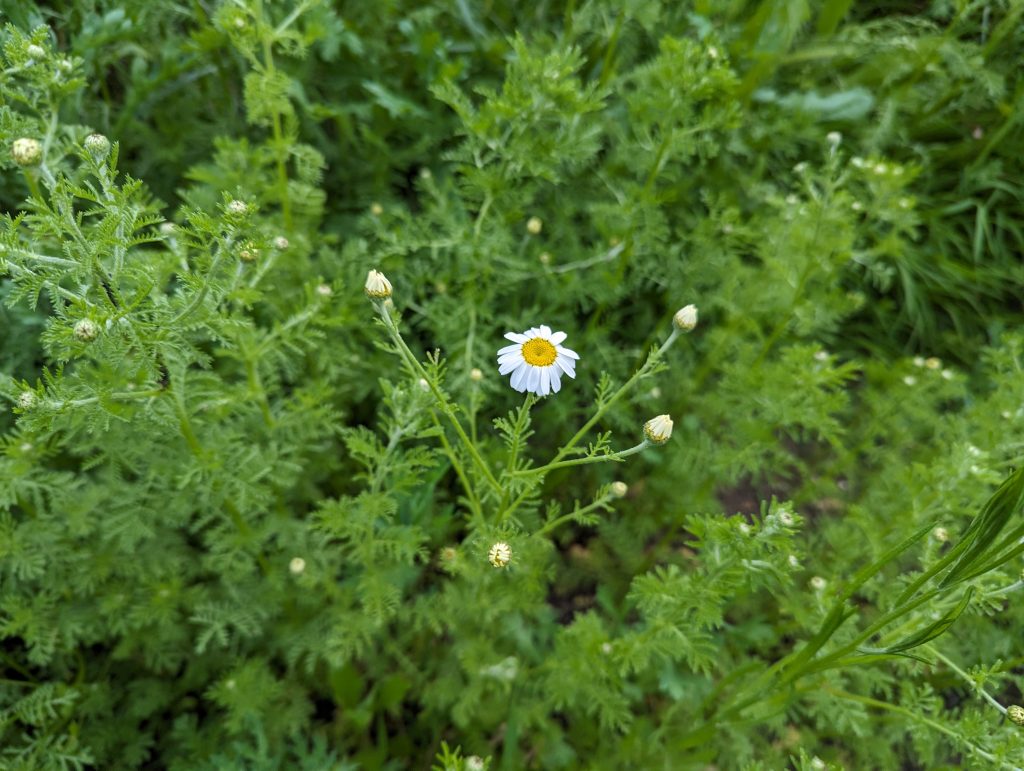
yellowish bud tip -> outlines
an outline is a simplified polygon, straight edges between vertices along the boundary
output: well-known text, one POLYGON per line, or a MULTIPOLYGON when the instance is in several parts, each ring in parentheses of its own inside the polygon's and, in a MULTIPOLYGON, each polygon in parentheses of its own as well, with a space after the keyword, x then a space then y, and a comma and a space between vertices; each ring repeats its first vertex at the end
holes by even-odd
POLYGON ((392 293, 392 286, 384 274, 372 269, 368 273, 364 289, 368 297, 381 299, 391 297, 392 293))
POLYGON ((1019 726, 1024 726, 1024 707, 1017 705, 1008 706, 1006 713, 1011 722, 1019 726))
POLYGON ((304 559, 300 557, 294 557, 289 563, 289 571, 294 575, 299 575, 303 573, 306 567, 306 563, 304 559))
POLYGON ((628 492, 628 485, 621 481, 614 481, 611 486, 611 494, 617 498, 623 498, 628 492))
POLYGON ((42 146, 36 139, 28 138, 18 138, 12 143, 11 150, 11 155, 16 164, 20 166, 34 166, 39 164, 42 159, 42 146))
POLYGON ((469 378, 474 382, 478 382, 482 381, 483 377, 483 372, 478 368, 474 368, 470 370, 469 378))
POLYGON ((540 234, 543 228, 543 221, 538 217, 535 216, 528 219, 526 227, 529 234, 534 235, 540 234))

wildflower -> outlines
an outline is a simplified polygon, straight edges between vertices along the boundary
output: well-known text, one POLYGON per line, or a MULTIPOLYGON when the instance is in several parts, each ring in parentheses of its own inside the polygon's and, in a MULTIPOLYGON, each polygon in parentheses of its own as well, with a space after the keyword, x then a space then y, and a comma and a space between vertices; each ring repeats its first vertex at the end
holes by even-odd
POLYGON ((31 58, 35 60, 46 58, 46 50, 38 45, 32 44, 27 47, 26 51, 31 58))
POLYGON ((889 168, 884 162, 880 162, 875 164, 873 168, 874 173, 881 175, 888 174, 889 168))
POLYGON ((168 236, 173 235, 176 230, 176 225, 171 222, 164 222, 159 225, 159 230, 162 235, 168 236))
POLYGON ((954 372, 950 369, 942 369, 941 375, 944 379, 948 380, 952 380, 954 377, 954 372))
POLYGON ((745 536, 750 535, 752 531, 750 525, 744 522, 739 524, 738 529, 741 534, 745 536))
POLYGON ((788 527, 794 525, 794 520, 792 515, 788 510, 782 509, 778 515, 780 521, 783 525, 788 527))
POLYGON ((673 323, 679 329, 685 332, 691 331, 697 326, 698 320, 698 309, 694 304, 690 304, 678 310, 673 317, 673 323))
POLYGON ((814 359, 819 362, 827 362, 829 358, 829 353, 825 350, 820 350, 814 353, 814 359))
POLYGON ((837 131, 831 131, 826 135, 826 139, 833 147, 837 146, 841 143, 842 139, 841 133, 837 131))
POLYGON ((491 564, 497 568, 503 568, 510 562, 512 554, 510 546, 506 542, 500 541, 493 544, 488 553, 488 558, 491 564))
POLYGON ((538 260, 544 265, 549 265, 551 261, 551 254, 547 252, 543 252, 538 256, 538 260))
POLYGON ((483 372, 478 368, 472 368, 469 374, 470 380, 474 382, 478 382, 482 381, 483 377, 483 372))
POLYGON ((929 369, 933 370, 937 370, 941 368, 942 363, 940 359, 936 357, 931 357, 925 360, 925 366, 929 369))
POLYGON ((709 47, 707 52, 709 57, 714 60, 719 58, 719 52, 717 48, 713 46, 709 47))
POLYGON ((244 201, 238 200, 232 200, 227 205, 227 213, 240 216, 248 212, 248 206, 244 201))
POLYGON ((376 270, 371 269, 368 273, 364 289, 365 293, 372 298, 387 298, 392 296, 392 285, 384 275, 376 270))
POLYGON ((1024 726, 1024 707, 1017 705, 1012 705, 1006 709, 1006 714, 1010 721, 1019 726, 1024 726))
POLYGON ((482 771, 485 767, 485 761, 479 756, 473 755, 466 758, 465 766, 468 771, 482 771))
POLYGON ((23 137, 13 141, 11 148, 11 155, 16 164, 20 166, 34 166, 39 164, 42 158, 42 146, 36 139, 23 137))
POLYGON ((810 579, 810 586, 816 591, 822 591, 826 587, 827 583, 823 577, 819 576, 815 576, 810 579))
POLYGON ((799 569, 800 565, 798 558, 794 555, 790 554, 787 559, 789 566, 794 569, 799 569))
POLYGON ((76 322, 73 328, 73 333, 76 339, 83 342, 90 342, 96 339, 99 333, 99 327, 95 322, 88 318, 84 318, 76 322))
POLYGON ((656 444, 663 444, 668 441, 671 436, 673 427, 673 422, 671 418, 668 414, 663 414, 649 420, 644 425, 643 430, 644 434, 648 440, 656 444))
POLYGON ((85 148, 95 159, 100 160, 105 159, 110 150, 110 143, 106 136, 99 134, 91 134, 85 139, 83 144, 85 148))
POLYGON ((373 216, 378 217, 382 215, 384 211, 383 206, 378 202, 373 202, 370 207, 370 211, 373 216))
POLYGON ((31 391, 24 391, 17 397, 17 406, 24 410, 32 409, 37 404, 37 397, 35 393, 31 391))
POLYGON ((294 557, 289 563, 289 571, 294 575, 299 575, 303 573, 306 567, 306 563, 304 559, 300 557, 294 557))
POLYGON ((912 359, 914 366, 919 367, 925 367, 925 358, 921 356, 917 356, 912 359))
POLYGON ((806 161, 802 161, 793 166, 793 171, 798 174, 802 174, 808 170, 809 166, 806 161))
POLYGON ((423 378, 417 380, 417 384, 422 391, 427 392, 431 389, 427 380, 423 378))
POLYGON ((276 249, 282 250, 287 249, 290 243, 288 239, 282 236, 277 236, 273 242, 276 249))
POLYGON ((526 226, 528 233, 532 235, 538 235, 541 233, 543 226, 543 222, 539 217, 533 216, 528 219, 526 226))
POLYGON ((614 481, 611 486, 611 492, 614 497, 621 498, 627 494, 628 490, 628 485, 621 481, 614 481))
POLYGON ((509 332, 503 336, 514 343, 497 350, 499 372, 502 376, 512 373, 510 381, 512 388, 519 392, 527 391, 542 396, 558 392, 561 387, 560 379, 563 374, 575 379, 575 360, 580 359, 577 353, 561 345, 568 335, 563 331, 554 332, 546 325, 527 329, 524 333, 509 332))
POLYGON ((317 294, 321 296, 328 297, 332 295, 332 289, 329 285, 325 284, 319 284, 316 288, 317 294))
POLYGON ((935 528, 932 532, 934 539, 940 543, 946 543, 949 539, 949 534, 946 528, 940 526, 935 528))
POLYGON ((917 383, 917 379, 914 376, 908 375, 903 378, 903 382, 908 386, 913 386, 917 383))
POLYGON ((851 209, 854 211, 863 211, 863 205, 860 201, 855 201, 851 203, 851 209))

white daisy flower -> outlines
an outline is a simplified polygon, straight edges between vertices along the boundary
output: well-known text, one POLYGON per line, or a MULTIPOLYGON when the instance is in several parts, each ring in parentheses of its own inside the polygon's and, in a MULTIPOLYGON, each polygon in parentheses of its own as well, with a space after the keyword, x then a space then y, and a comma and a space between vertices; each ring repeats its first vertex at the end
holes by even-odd
POLYGON ((512 374, 510 385, 518 392, 528 391, 543 397, 561 389, 560 379, 563 374, 575 379, 575 362, 579 357, 577 353, 560 345, 568 336, 563 332, 554 332, 545 324, 520 333, 509 332, 503 336, 514 343, 497 351, 500 375, 512 374))

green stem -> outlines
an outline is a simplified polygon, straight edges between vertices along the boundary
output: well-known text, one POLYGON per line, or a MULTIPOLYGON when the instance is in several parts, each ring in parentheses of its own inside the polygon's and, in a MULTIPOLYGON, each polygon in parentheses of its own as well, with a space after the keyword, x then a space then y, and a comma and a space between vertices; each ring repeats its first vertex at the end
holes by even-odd
POLYGON ((432 411, 431 416, 434 424, 438 430, 438 435, 445 453, 462 485, 474 517, 482 525, 484 518, 481 504, 468 478, 462 465, 451 446, 437 417, 436 413, 432 411))
MULTIPOLYGON (((277 176, 278 197, 281 205, 285 228, 290 233, 292 229, 292 221, 291 206, 288 191, 288 178, 286 164, 286 149, 284 141, 281 119, 281 113, 275 109, 271 116, 272 135, 277 176)), ((273 79, 276 73, 272 51, 273 31, 268 34, 265 30, 262 37, 263 59, 263 66, 269 78, 273 79)), ((262 2, 258 2, 257 7, 257 17, 261 28, 264 22, 262 2)), ((285 20, 290 24, 294 20, 290 18, 285 20)))
POLYGON ((451 424, 482 475, 496 493, 501 494, 502 488, 466 433, 445 396, 428 376, 426 371, 407 346, 383 301, 377 300, 375 304, 394 343, 408 366, 413 372, 427 383, 439 407, 451 424))
POLYGON ((659 362, 661 358, 678 337, 680 331, 674 327, 668 338, 646 362, 608 399, 601 404, 596 412, 558 452, 548 465, 554 465, 563 459, 618 400, 623 396, 659 362))
POLYGON ((176 315, 168 324, 174 325, 189 315, 200 306, 209 290, 210 283, 223 254, 232 246, 233 239, 227 238, 219 247, 213 258, 207 275, 207 279, 189 305, 176 315))
POLYGON ((1007 710, 996 700, 967 673, 960 668, 955 663, 932 646, 929 646, 925 649, 943 662, 977 692, 981 697, 987 701, 1002 714, 1005 715, 1007 710))
POLYGON ((614 497, 610 495, 606 495, 596 500, 587 506, 564 515, 550 521, 532 535, 536 537, 542 536, 568 521, 575 520, 590 512, 603 508, 614 497))
POLYGON ((639 444, 626 450, 604 455, 588 456, 580 458, 550 463, 544 466, 516 471, 508 471, 510 476, 521 476, 537 474, 545 474, 554 469, 610 461, 619 461, 627 457, 638 453, 651 446, 651 442, 646 439, 639 444))

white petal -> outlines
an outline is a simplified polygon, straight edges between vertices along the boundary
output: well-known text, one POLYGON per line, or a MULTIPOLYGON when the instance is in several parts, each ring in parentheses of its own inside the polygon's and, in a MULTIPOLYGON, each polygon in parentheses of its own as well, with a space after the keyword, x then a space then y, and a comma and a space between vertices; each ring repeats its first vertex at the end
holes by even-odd
POLYGON ((541 369, 540 384, 540 395, 547 396, 550 392, 550 375, 551 367, 549 366, 541 369))
POLYGON ((556 359, 556 363, 562 372, 571 378, 575 379, 575 370, 571 360, 559 358, 560 359, 556 359))
POLYGON ((522 343, 518 343, 512 345, 503 347, 497 351, 497 355, 501 356, 505 354, 514 352, 521 351, 522 343))
POLYGON ((524 362, 521 361, 510 361, 506 362, 500 363, 499 370, 499 374, 503 376, 514 370, 524 362))
POLYGON ((526 381, 531 367, 524 362, 516 370, 512 376, 511 381, 512 387, 517 391, 521 392, 525 390, 526 386, 526 381))
POLYGON ((500 355, 497 360, 499 364, 503 363, 507 361, 523 361, 524 359, 520 351, 500 355))
POLYGON ((540 395, 540 374, 543 369, 536 367, 531 367, 527 383, 527 389, 531 392, 540 395))
POLYGON ((562 331, 557 332, 549 336, 548 341, 554 345, 560 345, 567 338, 567 334, 562 331))
POLYGON ((578 360, 579 356, 576 352, 564 347, 560 345, 556 346, 557 353, 578 360))
POLYGON ((546 339, 550 339, 552 335, 552 329, 546 325, 540 325, 539 330, 540 334, 546 339))
POLYGON ((560 390, 561 386, 560 381, 560 374, 558 369, 553 366, 550 370, 551 388, 552 392, 556 393, 560 390))
POLYGON ((509 340, 520 344, 525 343, 529 339, 526 335, 510 332, 509 333, 505 333, 504 337, 509 340))

